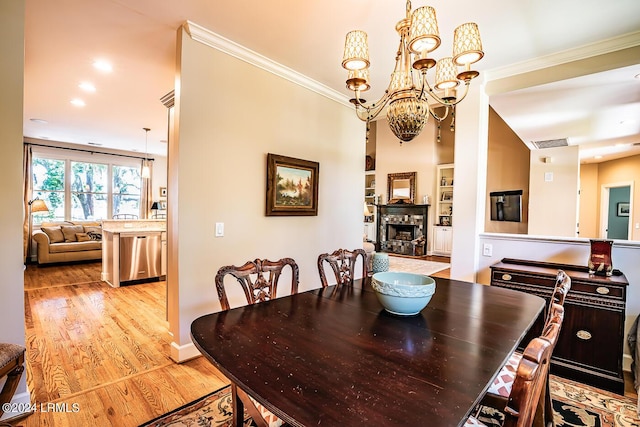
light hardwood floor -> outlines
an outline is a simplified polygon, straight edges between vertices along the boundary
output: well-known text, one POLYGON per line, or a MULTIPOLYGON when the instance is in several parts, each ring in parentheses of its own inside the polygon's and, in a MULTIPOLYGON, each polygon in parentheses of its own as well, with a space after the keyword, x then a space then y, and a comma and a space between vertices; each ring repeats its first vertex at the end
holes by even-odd
POLYGON ((25 296, 27 359, 27 383, 37 411, 14 424, 20 426, 136 426, 224 386, 228 381, 207 361, 201 357, 182 364, 175 364, 168 356, 171 341, 165 316, 165 282, 146 283, 133 286, 114 288, 99 280, 100 262, 67 266, 45 267, 29 266, 25 274, 25 296), (48 410, 50 402, 57 404, 58 411, 48 410))

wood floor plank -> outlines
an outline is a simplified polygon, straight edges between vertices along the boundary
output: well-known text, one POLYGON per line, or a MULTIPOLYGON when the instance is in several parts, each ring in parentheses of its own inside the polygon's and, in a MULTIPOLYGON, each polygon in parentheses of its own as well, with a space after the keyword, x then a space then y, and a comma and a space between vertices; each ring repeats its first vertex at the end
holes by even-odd
POLYGON ((22 426, 68 426, 89 425, 136 426, 226 385, 228 381, 206 360, 199 358, 178 365, 169 358, 171 340, 165 315, 166 282, 156 282, 116 288, 94 279, 99 277, 100 263, 84 264, 75 272, 72 266, 46 267, 28 266, 25 276, 25 322, 27 347, 26 364, 27 382, 33 401, 40 410, 17 423, 22 426))

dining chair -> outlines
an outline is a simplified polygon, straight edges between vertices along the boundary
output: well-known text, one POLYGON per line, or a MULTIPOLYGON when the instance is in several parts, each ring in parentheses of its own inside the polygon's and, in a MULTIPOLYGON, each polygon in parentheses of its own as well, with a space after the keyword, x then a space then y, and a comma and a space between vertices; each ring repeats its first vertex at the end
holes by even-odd
POLYGON ((215 277, 215 283, 218 296, 221 306, 223 310, 228 310, 230 307, 224 284, 224 278, 228 275, 234 276, 241 286, 248 304, 254 304, 259 302, 266 301, 276 298, 278 282, 283 270, 287 265, 291 267, 291 295, 297 293, 299 282, 299 268, 295 261, 291 258, 283 258, 277 261, 272 261, 265 259, 257 259, 253 261, 249 261, 239 267, 234 265, 221 267, 218 271, 215 277), (267 277, 264 276, 268 273, 267 277))
MULTIPOLYGON (((519 363, 517 367, 513 384, 505 405, 501 407, 505 418, 502 427, 554 427, 553 413, 547 414, 545 405, 549 392, 548 382, 549 378, 550 360, 560 332, 564 315, 564 308, 558 304, 553 304, 552 308, 553 314, 542 335, 531 340, 523 352, 519 363)), ((475 416, 470 416, 463 427, 480 426, 486 426, 475 416)))
POLYGON ((325 270, 325 263, 329 264, 335 276, 337 284, 343 284, 352 285, 354 278, 354 272, 358 257, 360 256, 362 260, 362 278, 366 278, 368 273, 367 260, 366 252, 359 248, 352 251, 345 249, 340 249, 336 250, 330 254, 324 253, 318 256, 317 263, 322 287, 329 286, 325 270))
POLYGON ((0 380, 7 378, 0 392, 0 418, 4 413, 5 404, 10 403, 12 399, 21 377, 24 370, 24 361, 25 347, 16 344, 4 343, 0 343, 0 380))
MULTIPOLYGON (((254 304, 267 301, 276 298, 279 279, 284 268, 288 265, 291 269, 291 295, 297 293, 299 282, 299 267, 292 258, 283 258, 277 261, 270 261, 266 259, 258 259, 250 261, 239 267, 234 265, 221 267, 215 277, 215 284, 222 310, 229 310, 230 306, 224 284, 224 280, 227 275, 233 276, 241 286, 248 304, 254 304)), ((265 407, 232 382, 232 393, 234 416, 234 425, 242 425, 242 416, 245 408, 257 427, 278 427, 284 425, 282 421, 265 407)))
MULTIPOLYGON (((496 377, 483 398, 482 403, 495 408, 502 406, 510 394, 515 380, 516 372, 518 366, 522 358, 523 353, 518 351, 514 351, 509 358, 496 377)), ((551 322, 558 317, 558 307, 563 308, 565 299, 571 287, 571 279, 563 270, 559 270, 557 274, 556 279, 545 318, 545 323, 542 331, 546 330, 551 322)), ((544 403, 545 407, 544 411, 547 423, 553 416, 553 412, 551 399, 549 395, 549 385, 547 382, 547 391, 544 403)))

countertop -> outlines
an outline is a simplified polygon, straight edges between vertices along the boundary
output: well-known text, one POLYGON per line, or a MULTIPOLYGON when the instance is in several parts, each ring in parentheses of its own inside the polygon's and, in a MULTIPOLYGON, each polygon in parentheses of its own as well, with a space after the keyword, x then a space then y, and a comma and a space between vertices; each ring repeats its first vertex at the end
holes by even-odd
POLYGON ((152 219, 148 220, 102 220, 102 228, 104 232, 118 233, 145 232, 159 232, 166 231, 166 220, 159 220, 152 219))

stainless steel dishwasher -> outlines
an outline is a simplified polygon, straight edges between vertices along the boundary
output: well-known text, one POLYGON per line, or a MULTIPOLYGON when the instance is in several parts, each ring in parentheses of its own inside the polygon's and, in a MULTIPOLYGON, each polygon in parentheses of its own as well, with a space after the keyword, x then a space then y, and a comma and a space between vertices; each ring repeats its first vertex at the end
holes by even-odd
POLYGON ((143 232, 145 233, 120 235, 120 246, 119 250, 120 254, 120 282, 138 281, 161 276, 161 232, 143 232))

